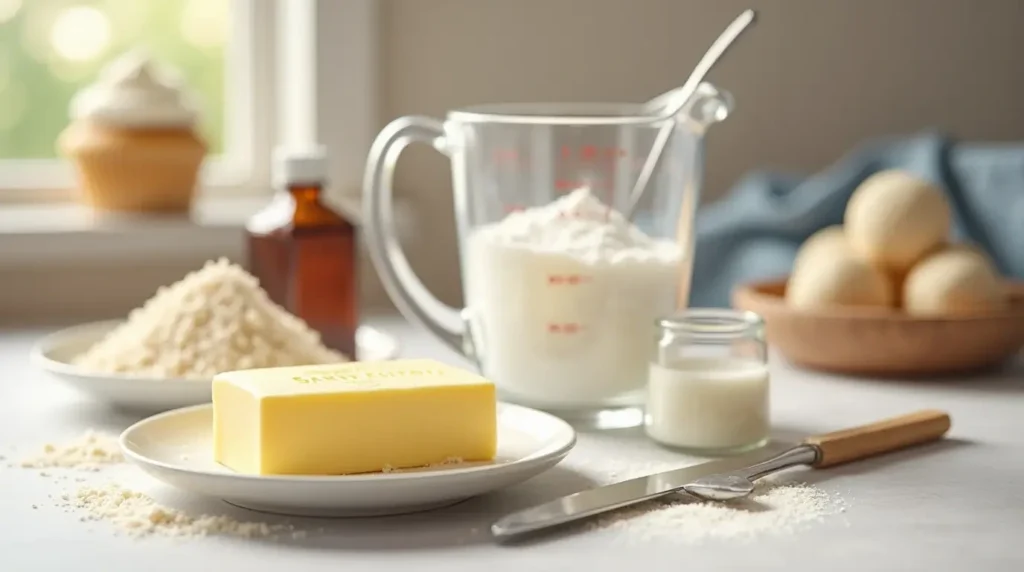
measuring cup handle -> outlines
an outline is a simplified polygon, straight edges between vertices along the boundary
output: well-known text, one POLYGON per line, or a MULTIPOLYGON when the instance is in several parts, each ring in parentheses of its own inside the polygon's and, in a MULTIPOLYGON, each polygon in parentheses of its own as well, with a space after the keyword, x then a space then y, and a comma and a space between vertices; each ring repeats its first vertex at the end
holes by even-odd
POLYGON ((382 280, 383 286, 397 306, 408 317, 418 322, 458 352, 463 353, 465 325, 458 310, 443 303, 433 296, 413 271, 401 248, 394 227, 392 203, 393 175, 399 155, 411 143, 418 142, 430 144, 440 151, 446 146, 443 123, 433 118, 413 116, 395 119, 379 133, 370 150, 364 180, 365 239, 373 262, 382 280))

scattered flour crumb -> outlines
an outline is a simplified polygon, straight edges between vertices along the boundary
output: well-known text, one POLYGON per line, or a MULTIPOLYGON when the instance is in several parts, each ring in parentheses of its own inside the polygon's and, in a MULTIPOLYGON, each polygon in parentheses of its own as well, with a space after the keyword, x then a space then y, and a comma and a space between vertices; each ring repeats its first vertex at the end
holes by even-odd
POLYGON ((389 464, 385 464, 382 468, 381 473, 392 473, 414 471, 426 468, 434 468, 464 464, 464 460, 460 457, 450 456, 439 462, 419 467, 399 467, 389 464))
MULTIPOLYGON (((89 430, 77 438, 67 443, 59 444, 46 444, 38 455, 23 460, 20 465, 23 468, 67 468, 85 471, 99 471, 105 466, 120 463, 124 461, 116 436, 89 430)), ((44 471, 40 476, 49 476, 44 471)))
POLYGON ((460 457, 448 457, 442 461, 438 463, 434 463, 429 466, 436 467, 462 464, 465 461, 460 457))
POLYGON ((839 497, 805 484, 769 484, 759 486, 752 496, 745 500, 726 502, 703 502, 685 497, 675 497, 612 513, 587 524, 588 530, 615 530, 615 541, 636 544, 657 540, 683 544, 695 544, 713 539, 728 540, 748 540, 756 536, 790 534, 810 523, 823 520, 827 516, 845 511, 845 502, 839 497))
POLYGON ((135 537, 154 535, 181 537, 190 537, 214 535, 223 535, 250 538, 270 537, 282 532, 295 532, 290 525, 274 525, 258 522, 242 522, 227 516, 202 515, 194 517, 178 510, 159 505, 149 496, 139 492, 124 489, 115 484, 81 488, 74 494, 62 493, 60 507, 83 511, 82 521, 104 521, 112 523, 122 532, 135 537))

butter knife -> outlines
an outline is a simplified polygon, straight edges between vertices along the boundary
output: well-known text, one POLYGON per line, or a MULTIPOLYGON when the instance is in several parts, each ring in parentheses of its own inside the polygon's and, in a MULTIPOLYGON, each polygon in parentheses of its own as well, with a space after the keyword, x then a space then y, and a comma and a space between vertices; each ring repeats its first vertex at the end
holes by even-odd
POLYGON ((801 444, 779 453, 779 446, 769 446, 753 453, 645 476, 580 492, 503 517, 492 525, 491 532, 496 539, 504 540, 642 502, 684 490, 700 498, 711 499, 731 498, 748 494, 752 489, 752 480, 765 474, 804 463, 815 468, 825 468, 940 439, 950 429, 951 421, 945 411, 923 410, 861 426, 807 438, 801 444), (748 469, 741 474, 736 469, 748 469))
POLYGON ((785 448, 785 446, 772 444, 755 452, 631 479, 579 492, 508 515, 496 521, 491 527, 492 536, 501 541, 543 529, 564 524, 653 499, 679 491, 686 485, 701 477, 739 469, 763 460, 785 448))

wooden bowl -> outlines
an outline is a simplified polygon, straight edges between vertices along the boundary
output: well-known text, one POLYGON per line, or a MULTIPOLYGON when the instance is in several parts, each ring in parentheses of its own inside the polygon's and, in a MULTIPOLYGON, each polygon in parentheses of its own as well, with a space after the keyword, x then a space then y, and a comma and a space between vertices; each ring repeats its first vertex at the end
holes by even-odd
POLYGON ((814 311, 796 310, 787 305, 784 299, 786 280, 748 284, 734 290, 732 298, 734 307, 759 313, 766 322, 768 342, 790 361, 804 367, 831 372, 885 377, 939 375, 967 372, 995 366, 1009 359, 1024 347, 1024 283, 1010 284, 1011 303, 1009 308, 1000 312, 958 317, 925 318, 908 316, 895 309, 859 308, 833 308, 814 311))

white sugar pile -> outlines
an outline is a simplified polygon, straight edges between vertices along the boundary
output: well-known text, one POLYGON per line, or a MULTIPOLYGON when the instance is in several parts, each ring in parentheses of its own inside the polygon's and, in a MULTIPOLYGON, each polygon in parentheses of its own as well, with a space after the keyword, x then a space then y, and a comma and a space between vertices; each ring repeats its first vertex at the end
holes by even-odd
POLYGON ((802 484, 766 484, 758 487, 754 494, 742 501, 720 502, 701 502, 684 497, 652 503, 613 513, 588 525, 589 530, 611 530, 615 532, 615 541, 630 544, 658 541, 682 544, 695 544, 712 539, 731 540, 749 540, 759 536, 793 533, 804 526, 845 510, 845 505, 841 498, 811 486, 802 484))
POLYGON ((82 520, 110 522, 120 531, 130 536, 158 535, 180 537, 223 535, 251 538, 272 536, 286 531, 297 537, 302 535, 301 531, 294 531, 290 525, 274 525, 258 522, 242 522, 223 515, 209 515, 191 516, 181 511, 160 505, 152 498, 140 492, 124 489, 114 484, 84 487, 73 494, 63 494, 59 506, 84 512, 82 520))
POLYGON ((88 371, 195 379, 209 379, 220 372, 245 369, 341 362, 348 358, 322 345, 318 334, 303 321, 272 302, 253 276, 240 267, 222 259, 208 262, 202 269, 191 273, 173 285, 162 288, 140 308, 133 310, 126 321, 73 361, 88 371))
POLYGON ((105 466, 120 463, 124 461, 116 436, 101 433, 89 430, 70 442, 58 444, 45 444, 39 454, 25 459, 20 463, 20 467, 41 469, 46 468, 66 468, 85 471, 98 471, 105 466))

